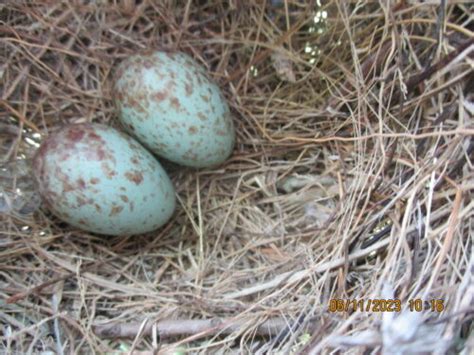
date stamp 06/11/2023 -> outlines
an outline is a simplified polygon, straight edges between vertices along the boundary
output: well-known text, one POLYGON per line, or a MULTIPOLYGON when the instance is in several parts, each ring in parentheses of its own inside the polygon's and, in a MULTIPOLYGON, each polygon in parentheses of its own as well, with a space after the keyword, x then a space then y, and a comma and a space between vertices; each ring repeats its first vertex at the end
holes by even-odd
MULTIPOLYGON (((403 307, 402 301, 398 299, 372 299, 331 299, 329 303, 329 311, 333 313, 338 312, 401 312, 403 307)), ((416 299, 409 299, 406 304, 409 311, 414 312, 436 312, 441 313, 445 307, 444 300, 440 299, 432 299, 428 300, 416 299)))

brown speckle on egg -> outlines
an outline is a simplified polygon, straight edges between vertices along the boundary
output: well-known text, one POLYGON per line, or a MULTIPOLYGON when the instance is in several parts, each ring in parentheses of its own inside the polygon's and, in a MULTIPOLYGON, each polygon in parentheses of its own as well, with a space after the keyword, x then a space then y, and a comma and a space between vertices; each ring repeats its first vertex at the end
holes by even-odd
POLYGON ((210 102, 210 97, 206 95, 200 95, 201 99, 206 102, 208 102, 206 103, 210 102))
MULTIPOLYGON (((138 100, 130 96, 128 102, 129 106, 133 107, 137 112, 144 113, 146 112, 146 109, 142 106, 138 100)), ((140 117, 142 116, 137 116, 140 117)))
POLYGON ((121 206, 114 205, 114 207, 113 205, 109 214, 109 216, 113 216, 119 213, 123 210, 123 208, 125 207, 121 206))
POLYGON ((87 204, 87 200, 79 196, 76 197, 77 205, 79 207, 80 207, 87 204))
POLYGON ((158 91, 153 94, 153 97, 155 100, 160 102, 166 99, 168 95, 169 94, 165 91, 158 91))
POLYGON ((175 97, 173 97, 170 99, 170 103, 172 107, 179 111, 181 109, 181 105, 179 100, 175 97))
POLYGON ((198 118, 202 121, 206 121, 207 120, 207 116, 203 113, 202 112, 198 112, 197 114, 198 118))
POLYGON ((186 70, 185 77, 188 83, 192 83, 193 82, 193 78, 191 74, 187 71, 186 70))
POLYGON ((141 172, 137 171, 129 171, 125 173, 125 177, 129 180, 138 185, 143 181, 143 176, 141 172))
POLYGON ((185 90, 186 94, 190 96, 191 94, 192 96, 193 91, 193 87, 192 83, 188 82, 186 82, 185 85, 185 90))
POLYGON ((101 164, 101 168, 104 174, 107 178, 111 179, 115 176, 117 175, 116 171, 115 171, 110 167, 108 163, 104 162, 102 163, 101 164))
POLYGON ((70 192, 75 190, 75 187, 66 180, 62 180, 61 183, 62 181, 63 192, 70 192))
POLYGON ((67 135, 66 135, 69 140, 73 142, 77 142, 81 140, 84 136, 85 134, 84 130, 80 127, 73 127, 72 129, 68 130, 67 135))
POLYGON ((149 60, 144 60, 143 62, 143 66, 147 69, 149 69, 153 67, 154 65, 153 61, 149 60))
POLYGON ((79 189, 85 189, 86 185, 86 183, 83 178, 79 178, 77 181, 77 182, 79 189))

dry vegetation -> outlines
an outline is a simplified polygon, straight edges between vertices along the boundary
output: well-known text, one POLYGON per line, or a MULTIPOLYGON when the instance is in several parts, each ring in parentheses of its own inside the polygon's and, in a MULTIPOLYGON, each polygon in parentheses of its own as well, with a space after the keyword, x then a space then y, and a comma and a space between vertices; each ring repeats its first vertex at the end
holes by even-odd
POLYGON ((473 163, 473 5, 465 2, 443 6, 385 1, 367 3, 280 1, 252 2, 127 0, 123 1, 36 1, 30 4, 13 1, 0 4, 1 173, 0 284, 1 353, 124 353, 291 353, 317 354, 340 350, 353 353, 472 353, 474 348, 473 163), (140 50, 161 47, 185 51, 202 64, 221 87, 233 110, 238 140, 232 159, 216 169, 198 171, 164 163, 177 189, 179 207, 172 220, 162 229, 148 235, 110 238, 88 234, 67 226, 37 206, 37 197, 32 189, 27 165, 40 139, 66 123, 101 122, 117 127, 110 89, 114 67, 124 58, 140 50), (332 299, 397 299, 401 302, 402 312, 329 312, 328 305, 332 299), (409 300, 443 300, 444 310, 409 312, 409 300))

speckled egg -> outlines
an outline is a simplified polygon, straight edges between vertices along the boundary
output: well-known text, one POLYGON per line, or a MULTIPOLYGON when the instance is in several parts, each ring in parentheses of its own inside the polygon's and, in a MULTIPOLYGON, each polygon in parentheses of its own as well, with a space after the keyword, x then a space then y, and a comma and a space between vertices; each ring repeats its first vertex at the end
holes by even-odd
POLYGON ((167 222, 173 213, 176 204, 173 186, 168 176, 159 163, 148 151, 132 138, 110 127, 98 124, 79 124, 65 127, 51 135, 45 140, 35 155, 33 162, 33 171, 41 195, 47 206, 56 216, 74 226, 90 232, 111 235, 130 235, 152 231, 167 222))
POLYGON ((206 76, 205 70, 190 57, 184 53, 155 51, 150 53, 132 56, 123 62, 117 69, 114 85, 114 96, 120 119, 127 130, 154 153, 176 163, 197 168, 215 166, 225 161, 230 155, 234 147, 235 133, 231 114, 226 101, 217 85, 206 76))

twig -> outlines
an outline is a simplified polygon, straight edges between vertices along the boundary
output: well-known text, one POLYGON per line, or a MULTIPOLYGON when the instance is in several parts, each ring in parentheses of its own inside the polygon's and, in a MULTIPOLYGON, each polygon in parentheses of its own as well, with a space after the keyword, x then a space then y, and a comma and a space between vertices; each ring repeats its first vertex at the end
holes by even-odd
MULTIPOLYGON (((165 320, 154 322, 150 321, 144 322, 114 323, 93 326, 95 334, 103 338, 135 338, 139 332, 142 336, 151 335, 153 326, 157 328, 158 334, 161 339, 180 336, 203 334, 201 335, 224 334, 230 334, 236 332, 241 331, 250 326, 254 326, 254 323, 246 320, 228 319, 208 319, 204 320, 165 320)), ((291 325, 289 320, 285 318, 274 318, 265 321, 258 325, 254 334, 262 336, 275 336, 279 334, 291 325)))
POLYGON ((455 50, 442 58, 437 62, 420 73, 416 74, 412 76, 407 80, 406 85, 408 92, 412 91, 423 81, 428 79, 436 72, 444 68, 445 67, 462 53, 470 47, 474 45, 474 37, 473 39, 468 40, 462 44, 455 50))
POLYGON ((0 104, 6 107, 6 109, 12 113, 15 116, 25 125, 32 129, 37 133, 41 132, 37 126, 33 123, 26 119, 26 117, 17 110, 15 109, 4 100, 0 100, 0 104))

